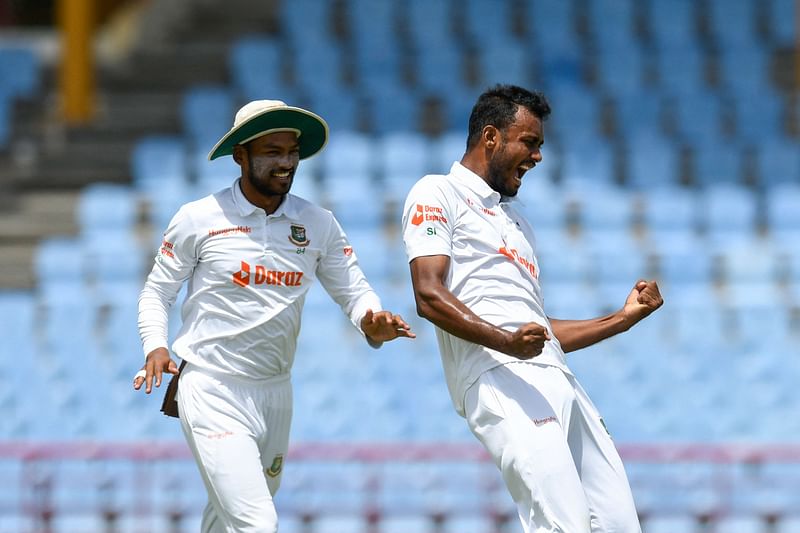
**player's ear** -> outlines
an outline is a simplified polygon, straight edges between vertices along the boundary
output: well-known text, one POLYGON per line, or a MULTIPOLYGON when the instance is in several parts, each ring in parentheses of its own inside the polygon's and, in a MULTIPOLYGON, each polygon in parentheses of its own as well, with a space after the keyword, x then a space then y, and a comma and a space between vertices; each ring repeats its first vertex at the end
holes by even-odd
POLYGON ((494 149, 498 143, 499 137, 499 130, 495 126, 491 125, 487 125, 483 128, 481 138, 485 146, 490 149, 494 149))
POLYGON ((241 166, 246 158, 245 157, 246 153, 246 149, 241 145, 236 144, 233 148, 233 158, 236 163, 241 166))

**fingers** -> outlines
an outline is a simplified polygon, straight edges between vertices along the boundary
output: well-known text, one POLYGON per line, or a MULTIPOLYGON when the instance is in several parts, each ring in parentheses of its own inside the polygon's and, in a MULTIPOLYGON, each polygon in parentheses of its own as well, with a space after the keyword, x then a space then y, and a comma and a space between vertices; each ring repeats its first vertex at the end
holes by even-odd
POLYGON ((645 282, 645 287, 641 290, 637 300, 638 303, 654 308, 660 307, 663 303, 663 298, 662 298, 656 282, 655 281, 645 282))
POLYGON ((134 377, 133 385, 135 390, 140 390, 143 383, 144 385, 146 375, 146 371, 143 367, 134 377))
POLYGON ((367 310, 363 318, 363 320, 367 323, 371 323, 373 320, 374 314, 372 310, 373 309, 367 309, 367 310))

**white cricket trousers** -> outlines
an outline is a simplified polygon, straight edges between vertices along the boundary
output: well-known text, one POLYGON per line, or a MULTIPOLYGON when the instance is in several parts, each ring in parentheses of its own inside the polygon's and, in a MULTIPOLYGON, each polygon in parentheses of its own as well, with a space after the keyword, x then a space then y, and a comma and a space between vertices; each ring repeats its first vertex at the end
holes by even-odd
POLYGON ((203 514, 201 533, 277 533, 278 523, 273 497, 279 487, 283 464, 287 452, 292 410, 292 390, 289 374, 265 380, 256 380, 211 374, 188 363, 179 377, 178 403, 182 429, 196 461, 208 493, 209 500, 203 514))
POLYGON ((642 533, 632 495, 622 462, 596 408, 575 378, 556 367, 522 362, 499 366, 484 373, 467 391, 465 397, 466 416, 470 428, 493 457, 516 504, 524 533, 642 533))

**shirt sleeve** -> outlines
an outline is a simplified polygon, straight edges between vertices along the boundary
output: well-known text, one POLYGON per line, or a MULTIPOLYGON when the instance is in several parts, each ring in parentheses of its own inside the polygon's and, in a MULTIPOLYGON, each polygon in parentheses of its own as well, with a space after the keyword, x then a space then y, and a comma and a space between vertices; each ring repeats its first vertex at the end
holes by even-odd
POLYGON ((360 323, 367 310, 372 309, 375 313, 383 309, 379 298, 367 281, 358 263, 355 253, 338 221, 331 215, 329 231, 324 251, 317 267, 317 277, 326 291, 341 308, 358 330, 361 331, 360 323))
POLYGON ((138 309, 138 327, 145 356, 155 349, 161 347, 168 347, 168 319, 169 309, 174 303, 185 280, 191 276, 198 260, 196 248, 196 233, 185 206, 174 216, 165 232, 152 269, 139 296, 138 309))
POLYGON ((454 215, 443 186, 445 177, 439 176, 428 176, 416 183, 409 193, 405 203, 402 220, 404 242, 409 261, 421 256, 443 255, 452 256, 452 232, 454 215))

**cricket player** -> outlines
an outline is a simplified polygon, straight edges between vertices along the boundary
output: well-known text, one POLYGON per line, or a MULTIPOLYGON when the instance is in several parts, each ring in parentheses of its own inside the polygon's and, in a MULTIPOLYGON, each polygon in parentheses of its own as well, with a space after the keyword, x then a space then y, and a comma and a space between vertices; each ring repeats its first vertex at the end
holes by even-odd
POLYGON ((514 199, 527 172, 542 160, 543 124, 551 110, 544 96, 515 86, 501 85, 482 93, 470 114, 466 152, 460 162, 454 163, 448 175, 425 175, 411 190, 404 206, 403 229, 418 313, 434 324, 452 404, 494 459, 513 498, 525 533, 635 533, 641 531, 623 464, 597 410, 568 368, 564 354, 593 344, 630 328, 663 304, 656 282, 637 280, 620 311, 592 320, 555 320, 545 314, 533 229, 516 209, 514 199))
MULTIPOLYGON (((159 387, 164 373, 177 374, 178 369, 167 348, 167 313, 183 283, 188 281, 188 292, 182 308, 182 326, 171 349, 185 364, 177 382, 177 405, 183 432, 195 458, 210 498, 202 516, 202 532, 272 533, 278 530, 273 497, 278 488, 287 451, 292 409, 291 373, 306 293, 317 278, 373 348, 398 337, 415 337, 402 317, 381 309, 381 302, 364 277, 354 251, 332 213, 289 193, 299 161, 320 152, 328 140, 328 125, 315 113, 277 101, 263 100, 248 103, 237 112, 233 127, 213 148, 208 159, 231 155, 241 168, 241 175, 230 187, 181 207, 170 223, 139 300, 139 328, 147 361, 134 379, 134 389, 151 393, 153 383, 159 387)), ((331 364, 336 364, 335 350, 330 354, 331 364)))

